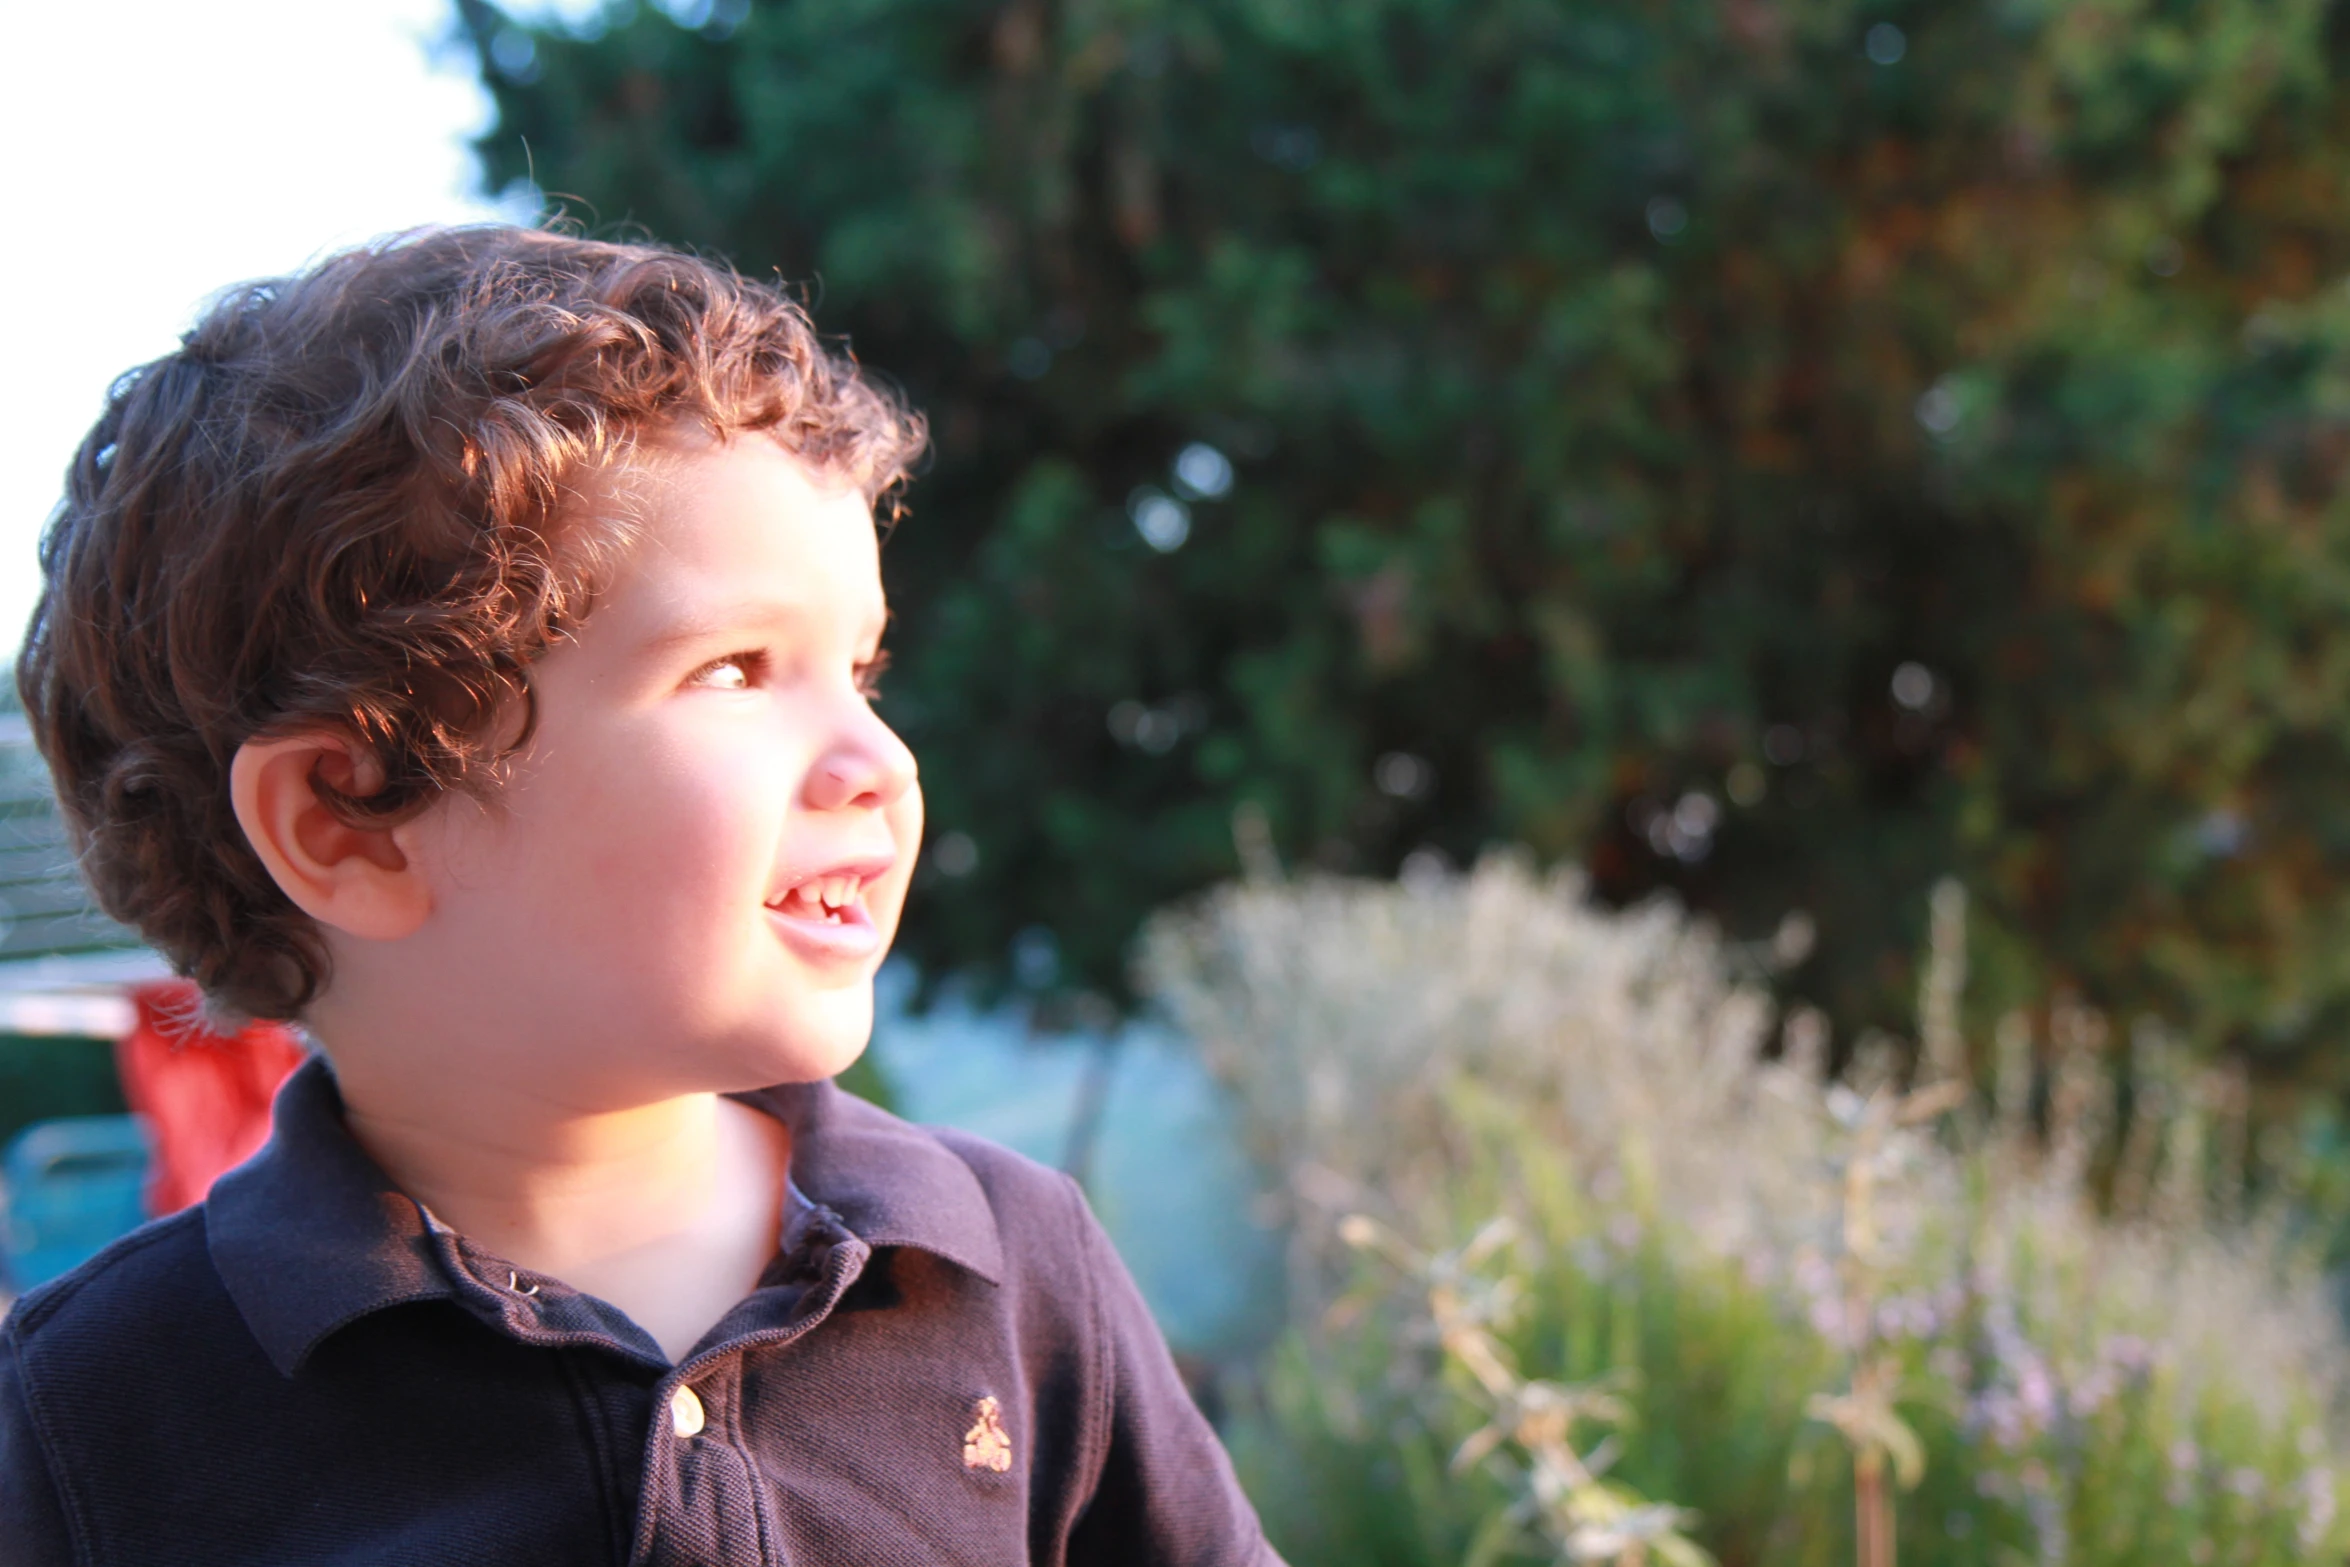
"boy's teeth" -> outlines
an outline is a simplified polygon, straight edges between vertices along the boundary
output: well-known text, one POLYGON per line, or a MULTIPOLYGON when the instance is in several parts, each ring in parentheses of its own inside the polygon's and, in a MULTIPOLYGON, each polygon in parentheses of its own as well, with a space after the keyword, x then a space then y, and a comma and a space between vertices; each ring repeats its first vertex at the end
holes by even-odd
POLYGON ((859 879, 854 876, 828 876, 809 880, 792 889, 786 899, 786 904, 804 915, 834 915, 852 903, 858 891, 859 879))

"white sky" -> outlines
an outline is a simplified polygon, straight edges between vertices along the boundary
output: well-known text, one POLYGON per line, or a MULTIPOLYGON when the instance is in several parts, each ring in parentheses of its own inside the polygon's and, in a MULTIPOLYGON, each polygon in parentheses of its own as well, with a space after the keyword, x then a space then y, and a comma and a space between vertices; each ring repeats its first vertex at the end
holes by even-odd
POLYGON ((0 652, 13 652, 37 593, 36 538, 59 493, 63 468, 115 374, 171 348, 205 296, 238 280, 290 271, 321 250, 419 223, 493 216, 465 141, 491 120, 490 102, 464 55, 430 47, 452 24, 450 0, 78 0, 11 8, 5 88, 0 88, 0 141, 10 152, 0 279, 10 363, 0 375, 0 652))

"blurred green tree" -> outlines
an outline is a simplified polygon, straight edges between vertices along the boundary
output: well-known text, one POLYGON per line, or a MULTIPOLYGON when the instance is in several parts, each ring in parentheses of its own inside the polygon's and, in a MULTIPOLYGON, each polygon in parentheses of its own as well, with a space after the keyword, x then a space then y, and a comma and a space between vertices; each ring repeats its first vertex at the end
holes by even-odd
POLYGON ((2337 496, 2350 438, 2350 26, 2320 0, 1067 0, 688 0, 530 26, 462 0, 500 115, 481 145, 493 183, 529 180, 575 211, 815 282, 819 319, 900 381, 935 422, 937 457, 886 557, 902 628, 886 709, 926 759, 933 839, 907 942, 933 972, 1015 953, 1029 982, 1115 988, 1140 914, 1236 868, 1235 809, 1290 863, 1389 872, 1418 850, 1460 861, 1498 840, 1585 862, 1611 898, 1669 888, 1749 935, 1800 909, 1819 936, 1788 982, 1852 1024, 1908 1018, 1930 881, 1954 872, 1976 893, 1978 1008, 2069 988, 2124 1015, 2144 1009, 2290 1078, 2349 1077, 2350 888, 2350 528, 2337 496))

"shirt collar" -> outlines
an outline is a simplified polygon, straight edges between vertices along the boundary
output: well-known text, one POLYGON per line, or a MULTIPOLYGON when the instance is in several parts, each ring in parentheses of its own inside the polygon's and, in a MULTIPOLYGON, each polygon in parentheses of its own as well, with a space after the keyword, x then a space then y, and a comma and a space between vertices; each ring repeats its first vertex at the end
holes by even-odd
POLYGON ((871 1247, 909 1246, 937 1255, 996 1285, 1004 1270, 1000 1236, 992 1205, 971 1167, 930 1131, 909 1124, 826 1080, 773 1087, 737 1097, 777 1116, 792 1132, 791 1179, 809 1199, 834 1211, 852 1233, 871 1247))
MULTIPOLYGON (((454 1297, 422 1208, 394 1185, 345 1130, 340 1097, 325 1059, 313 1056, 289 1078, 274 1101, 272 1137, 259 1154, 215 1183, 204 1207, 212 1263, 254 1336, 277 1370, 291 1377, 318 1342, 360 1317, 401 1303, 454 1297)), ((870 1247, 909 1246, 936 1254, 995 1284, 1002 1276, 1001 1242, 992 1208, 972 1169, 937 1138, 825 1082, 779 1086, 736 1097, 782 1119, 792 1132, 791 1178, 807 1197, 831 1210, 870 1247)))

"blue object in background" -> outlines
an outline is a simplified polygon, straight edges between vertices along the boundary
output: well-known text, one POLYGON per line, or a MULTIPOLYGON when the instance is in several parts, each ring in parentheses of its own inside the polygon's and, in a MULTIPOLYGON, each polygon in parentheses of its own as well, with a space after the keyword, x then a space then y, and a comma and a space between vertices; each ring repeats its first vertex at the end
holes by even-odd
POLYGON ((0 1154, 0 1262, 5 1264, 6 1284, 19 1292, 66 1272, 145 1220, 143 1196, 149 1173, 150 1145, 145 1125, 136 1115, 64 1117, 26 1126, 0 1154))
POLYGON ((1259 1345, 1278 1324, 1283 1269, 1281 1238, 1256 1217, 1257 1177, 1233 1130, 1230 1106, 1186 1039, 1162 1026, 1127 1022, 1110 1033, 1035 1034, 1017 1008, 979 1011, 949 995, 918 1016, 903 1009, 912 973, 895 963, 882 971, 872 1052, 898 1112, 910 1120, 949 1125, 991 1138, 1050 1166, 1079 1160, 1089 1199, 1169 1340, 1178 1351, 1215 1360, 1259 1345), (1107 1070, 1106 1083, 1088 1076, 1107 1070))

